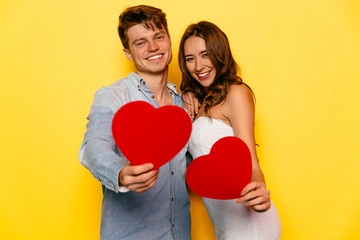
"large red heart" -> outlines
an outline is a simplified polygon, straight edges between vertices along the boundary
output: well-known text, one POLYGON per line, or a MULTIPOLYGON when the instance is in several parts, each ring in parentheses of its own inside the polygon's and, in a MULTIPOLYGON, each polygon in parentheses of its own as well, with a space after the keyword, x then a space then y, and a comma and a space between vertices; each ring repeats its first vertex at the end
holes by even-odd
POLYGON ((140 165, 146 163, 150 163, 154 164, 154 169, 157 169, 169 161, 179 153, 185 146, 190 136, 192 127, 190 118, 186 112, 180 107, 171 105, 156 108, 144 101, 134 101, 124 105, 118 110, 114 116, 112 124, 112 132, 116 144, 126 159, 134 165, 140 165))
POLYGON ((219 139, 212 147, 209 154, 201 156, 193 160, 187 169, 186 176, 187 183, 192 191, 201 196, 214 199, 232 199, 239 198, 241 192, 245 186, 251 182, 252 169, 251 156, 250 152, 246 144, 239 138, 230 136, 219 139))

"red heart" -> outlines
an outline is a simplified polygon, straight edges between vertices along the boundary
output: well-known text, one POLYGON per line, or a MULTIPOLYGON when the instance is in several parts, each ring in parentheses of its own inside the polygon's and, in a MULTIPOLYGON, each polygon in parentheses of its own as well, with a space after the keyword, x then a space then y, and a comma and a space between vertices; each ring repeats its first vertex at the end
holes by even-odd
POLYGON ((186 176, 187 183, 191 190, 197 194, 204 197, 216 199, 232 199, 239 198, 241 192, 245 186, 251 182, 252 169, 251 156, 250 152, 246 144, 239 138, 230 136, 219 139, 212 147, 209 154, 201 156, 193 160, 187 169, 186 176))
POLYGON ((171 105, 156 108, 144 101, 135 101, 126 104, 119 109, 114 116, 112 124, 112 132, 116 144, 126 159, 134 165, 140 165, 146 163, 150 163, 154 164, 154 169, 157 169, 169 161, 179 153, 185 146, 190 136, 192 127, 190 118, 186 112, 180 107, 171 105))

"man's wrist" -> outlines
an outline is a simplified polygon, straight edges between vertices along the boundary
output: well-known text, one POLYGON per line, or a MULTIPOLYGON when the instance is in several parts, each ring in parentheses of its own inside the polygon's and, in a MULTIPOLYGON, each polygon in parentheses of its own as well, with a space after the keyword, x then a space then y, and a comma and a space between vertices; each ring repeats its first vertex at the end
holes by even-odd
POLYGON ((120 191, 118 192, 124 193, 128 192, 131 190, 124 186, 119 186, 118 190, 120 191))

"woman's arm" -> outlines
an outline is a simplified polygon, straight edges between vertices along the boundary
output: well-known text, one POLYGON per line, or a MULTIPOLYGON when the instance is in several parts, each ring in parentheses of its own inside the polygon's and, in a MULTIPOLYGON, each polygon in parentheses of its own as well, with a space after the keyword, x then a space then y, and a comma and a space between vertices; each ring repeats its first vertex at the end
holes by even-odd
POLYGON ((201 105, 193 92, 187 91, 189 92, 184 93, 180 92, 181 95, 183 100, 184 106, 188 111, 189 114, 192 119, 198 114, 199 109, 201 106, 201 105))
POLYGON ((254 133, 254 105, 252 93, 245 85, 232 85, 229 89, 224 106, 225 110, 225 116, 230 122, 234 130, 234 135, 244 141, 250 150, 252 162, 252 182, 243 189, 241 196, 236 202, 245 202, 245 206, 252 208, 257 211, 267 211, 270 207, 270 193, 268 189, 266 189, 264 176, 260 168, 256 152, 256 149, 254 133))

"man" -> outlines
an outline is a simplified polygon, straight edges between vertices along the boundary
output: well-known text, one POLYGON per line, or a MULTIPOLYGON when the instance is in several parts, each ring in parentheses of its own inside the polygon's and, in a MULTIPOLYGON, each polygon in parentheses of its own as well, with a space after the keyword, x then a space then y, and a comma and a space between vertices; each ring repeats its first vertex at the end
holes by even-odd
MULTIPOLYGON (((168 66, 172 58, 171 45, 165 14, 159 9, 148 6, 142 5, 128 8, 120 15, 118 31, 123 45, 126 57, 135 63, 136 73, 130 73, 127 77, 97 91, 88 118, 87 130, 79 154, 80 161, 103 186, 103 196, 100 239, 190 239, 190 224, 189 201, 184 180, 185 169, 186 165, 185 160, 186 148, 158 170, 152 170, 153 165, 149 163, 137 166, 131 165, 123 156, 115 144, 111 130, 111 124, 114 115, 120 107, 129 102, 141 100, 149 103, 156 107, 171 105, 183 106, 181 98, 176 91, 175 86, 167 81, 168 71, 168 66)), ((139 145, 137 150, 141 151, 143 146, 139 145)), ((155 137, 148 141, 157 141, 155 137)), ((146 118, 143 125, 146 126, 146 118)))

